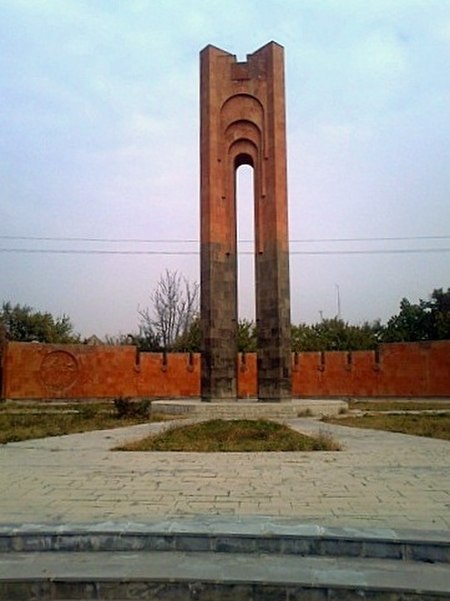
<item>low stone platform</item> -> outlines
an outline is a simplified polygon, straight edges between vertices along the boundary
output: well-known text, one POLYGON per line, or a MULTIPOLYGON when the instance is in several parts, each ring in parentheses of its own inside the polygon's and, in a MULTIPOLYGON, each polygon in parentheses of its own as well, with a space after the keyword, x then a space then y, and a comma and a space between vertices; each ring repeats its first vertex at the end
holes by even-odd
POLYGON ((295 520, 248 519, 242 520, 206 517, 187 520, 164 520, 147 524, 122 523, 118 524, 4 526, 0 528, 0 598, 21 601, 32 599, 51 600, 118 600, 132 599, 170 601, 272 601, 276 600, 303 601, 357 600, 384 601, 426 601, 448 599, 450 588, 450 543, 445 534, 426 531, 384 529, 326 528, 320 526, 300 524, 295 520))
POLYGON ((235 402, 203 402, 199 400, 170 400, 152 401, 152 407, 154 411, 176 415, 186 415, 205 418, 232 418, 251 419, 266 418, 289 419, 307 416, 321 417, 337 415, 348 409, 348 404, 341 400, 317 399, 294 399, 290 402, 277 403, 265 402, 259 402, 255 400, 239 400, 235 402))

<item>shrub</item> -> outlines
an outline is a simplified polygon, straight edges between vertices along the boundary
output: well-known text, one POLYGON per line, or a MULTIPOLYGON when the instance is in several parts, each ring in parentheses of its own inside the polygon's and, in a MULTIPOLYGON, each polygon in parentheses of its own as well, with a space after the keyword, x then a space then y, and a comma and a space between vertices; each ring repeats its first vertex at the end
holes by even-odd
POLYGON ((151 411, 151 401, 147 399, 144 399, 140 401, 134 401, 129 397, 121 397, 114 399, 114 403, 117 419, 138 418, 143 418, 150 417, 151 411))

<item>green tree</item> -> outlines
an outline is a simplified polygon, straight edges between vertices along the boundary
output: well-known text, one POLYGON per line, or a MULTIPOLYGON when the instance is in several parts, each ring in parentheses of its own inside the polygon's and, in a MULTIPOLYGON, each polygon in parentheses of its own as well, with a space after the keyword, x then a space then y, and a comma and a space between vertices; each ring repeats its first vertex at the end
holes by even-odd
POLYGON ((201 321, 199 317, 193 320, 189 328, 178 337, 174 342, 173 347, 173 351, 178 352, 200 352, 201 344, 201 321))
MULTIPOLYGON (((172 350, 178 352, 200 352, 201 348, 201 321, 198 316, 192 323, 189 329, 176 339, 172 346, 172 350)), ((237 351, 242 352, 255 352, 257 347, 256 336, 256 329, 253 321, 247 319, 243 319, 238 321, 237 336, 237 351)))
MULTIPOLYGON (((313 325, 300 324, 292 326, 292 351, 316 351, 339 350, 345 351, 374 349, 378 345, 381 328, 380 322, 366 323, 359 325, 351 325, 339 319, 329 319, 313 325)), ((171 350, 179 352, 200 352, 201 342, 201 322, 198 317, 192 324, 190 329, 178 338, 174 343, 171 350)), ((246 319, 242 319, 238 321, 237 332, 237 352, 255 352, 257 348, 257 338, 256 327, 253 321, 246 319)), ((148 350, 163 350, 157 347, 148 350)))
POLYGON ((291 347, 294 352, 318 351, 323 350, 319 335, 313 326, 302 323, 296 325, 292 324, 291 329, 291 347))
POLYGON ((398 314, 391 317, 382 331, 382 342, 422 341, 433 340, 450 339, 450 287, 446 292, 442 289, 434 289, 428 300, 424 300, 420 299, 418 303, 411 303, 407 298, 403 298, 400 304, 400 310, 398 314))
POLYGON ((73 326, 68 316, 64 315, 56 318, 49 313, 36 311, 31 306, 18 304, 13 305, 9 302, 3 302, 0 312, 0 329, 5 340, 28 342, 35 341, 43 343, 74 343, 79 342, 79 336, 74 333, 73 326))
POLYGON ((255 352, 257 349, 257 337, 256 328, 254 322, 245 318, 238 321, 237 334, 237 344, 239 352, 255 352))
POLYGON ((450 339, 450 288, 448 288, 446 292, 441 288, 439 289, 434 289, 428 302, 428 307, 432 315, 432 330, 434 339, 439 340, 446 339, 450 339))
POLYGON ((291 328, 292 344, 292 350, 297 352, 304 351, 324 351, 337 350, 341 351, 364 350, 375 349, 379 339, 380 325, 378 321, 371 324, 367 322, 361 325, 352 325, 337 318, 332 319, 325 319, 320 322, 313 325, 300 324, 291 328))
POLYGON ((165 350, 161 342, 160 338, 154 331, 151 327, 145 327, 141 325, 138 334, 132 335, 132 343, 138 347, 140 351, 153 352, 161 352, 165 350))
POLYGON ((403 298, 400 303, 400 310, 398 314, 391 317, 388 321, 383 331, 382 336, 383 342, 394 342, 413 341, 430 340, 431 324, 430 315, 421 302, 418 304, 412 304, 407 298, 403 298))

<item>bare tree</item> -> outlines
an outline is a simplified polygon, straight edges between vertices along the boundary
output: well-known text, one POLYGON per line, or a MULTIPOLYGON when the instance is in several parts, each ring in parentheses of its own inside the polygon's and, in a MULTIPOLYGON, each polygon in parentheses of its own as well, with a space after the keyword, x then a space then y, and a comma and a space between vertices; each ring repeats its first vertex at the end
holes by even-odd
POLYGON ((197 282, 193 283, 176 271, 167 270, 161 276, 151 297, 152 306, 138 311, 141 319, 140 330, 144 336, 158 340, 163 350, 169 351, 180 336, 186 335, 198 315, 199 287, 197 282))

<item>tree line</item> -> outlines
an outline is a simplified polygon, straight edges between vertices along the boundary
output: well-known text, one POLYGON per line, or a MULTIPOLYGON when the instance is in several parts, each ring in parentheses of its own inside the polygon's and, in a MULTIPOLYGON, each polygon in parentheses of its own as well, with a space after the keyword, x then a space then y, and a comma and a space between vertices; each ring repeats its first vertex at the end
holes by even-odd
MULTIPOLYGON (((339 350, 344 351, 375 349, 379 343, 420 341, 450 339, 450 287, 445 291, 441 288, 433 290, 428 299, 413 303, 404 297, 400 303, 399 312, 383 324, 379 320, 355 325, 338 318, 324 319, 312 325, 302 323, 291 325, 292 348, 294 352, 339 350)), ((200 352, 201 328, 199 313, 199 285, 190 281, 177 272, 165 270, 150 297, 150 306, 138 310, 138 327, 136 332, 127 335, 107 336, 105 342, 109 344, 135 344, 141 351, 166 352, 200 352)), ((70 319, 67 315, 56 317, 47 312, 36 311, 30 306, 3 302, 0 311, 0 347, 5 340, 48 343, 86 343, 75 331, 70 319)), ((243 318, 237 322, 237 350, 243 352, 254 352, 257 347, 257 335, 255 323, 243 318)))

